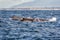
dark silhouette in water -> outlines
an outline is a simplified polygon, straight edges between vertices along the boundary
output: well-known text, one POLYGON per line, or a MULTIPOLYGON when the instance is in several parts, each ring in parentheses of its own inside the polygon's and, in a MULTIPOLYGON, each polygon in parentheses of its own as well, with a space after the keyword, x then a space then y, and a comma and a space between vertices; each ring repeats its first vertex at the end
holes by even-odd
POLYGON ((24 18, 16 16, 12 16, 12 18, 11 16, 12 20, 16 20, 23 21, 29 21, 34 22, 32 21, 39 22, 44 22, 49 20, 37 18, 24 18))

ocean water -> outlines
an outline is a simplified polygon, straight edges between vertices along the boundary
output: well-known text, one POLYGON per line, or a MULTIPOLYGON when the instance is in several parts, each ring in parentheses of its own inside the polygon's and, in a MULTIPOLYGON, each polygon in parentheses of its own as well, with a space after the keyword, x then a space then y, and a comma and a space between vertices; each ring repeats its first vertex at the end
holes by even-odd
POLYGON ((0 10, 0 40, 60 40, 60 10, 0 10), (57 21, 55 22, 24 22, 12 20, 10 18, 15 15, 16 16, 22 17, 26 17, 39 18, 50 19, 48 18, 56 17, 57 19, 57 21))

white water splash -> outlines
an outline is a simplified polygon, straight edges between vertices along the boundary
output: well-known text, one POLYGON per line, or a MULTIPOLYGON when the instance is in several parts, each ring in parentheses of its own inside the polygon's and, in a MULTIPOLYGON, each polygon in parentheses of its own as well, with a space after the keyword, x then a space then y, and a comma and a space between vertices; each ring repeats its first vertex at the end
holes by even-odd
POLYGON ((57 19, 56 17, 51 17, 53 18, 49 19, 50 22, 54 22, 58 20, 57 19))

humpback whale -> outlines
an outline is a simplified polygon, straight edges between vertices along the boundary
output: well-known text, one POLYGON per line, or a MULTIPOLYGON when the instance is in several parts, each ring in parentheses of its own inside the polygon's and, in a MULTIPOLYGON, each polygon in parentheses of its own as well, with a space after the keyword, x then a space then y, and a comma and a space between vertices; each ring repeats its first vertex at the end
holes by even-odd
POLYGON ((55 22, 57 20, 56 17, 51 17, 53 18, 47 19, 37 18, 33 18, 27 17, 27 18, 15 16, 10 17, 12 18, 12 20, 24 21, 27 22, 25 21, 36 22, 55 22))

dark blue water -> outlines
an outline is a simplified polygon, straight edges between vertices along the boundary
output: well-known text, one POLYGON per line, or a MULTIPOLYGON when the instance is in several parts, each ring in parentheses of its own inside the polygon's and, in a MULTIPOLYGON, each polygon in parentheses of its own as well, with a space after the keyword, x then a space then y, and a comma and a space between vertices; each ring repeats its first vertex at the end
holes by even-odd
POLYGON ((60 10, 0 10, 0 18, 3 18, 1 19, 0 20, 0 40, 60 40, 60 10), (36 17, 41 18, 48 19, 46 18, 56 17, 57 19, 57 21, 55 22, 25 22, 17 21, 9 19, 9 17, 10 19, 13 15, 21 17, 29 17, 29 16, 33 18, 38 18, 36 17))

